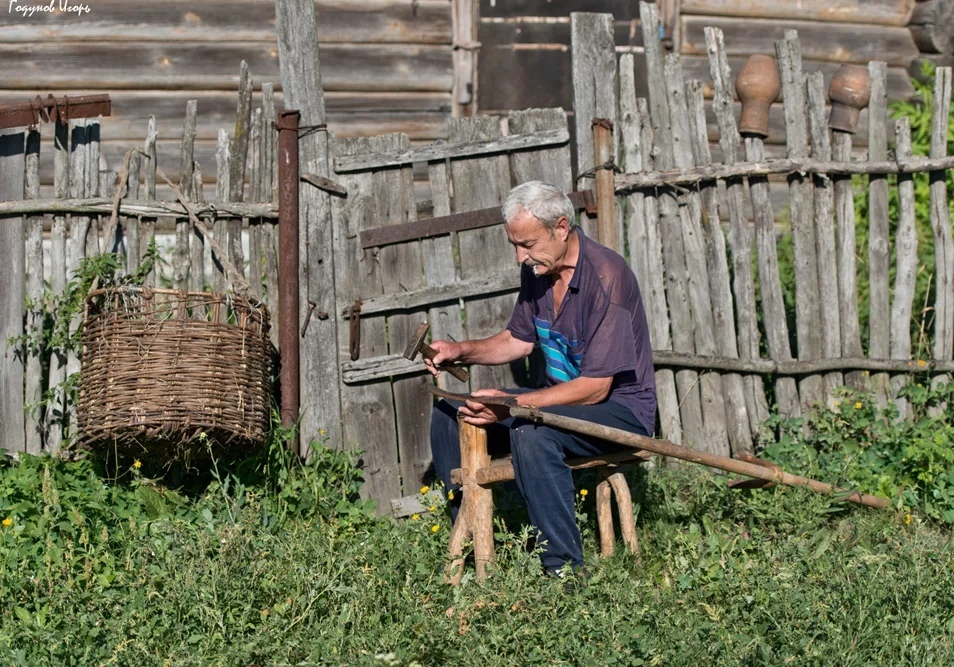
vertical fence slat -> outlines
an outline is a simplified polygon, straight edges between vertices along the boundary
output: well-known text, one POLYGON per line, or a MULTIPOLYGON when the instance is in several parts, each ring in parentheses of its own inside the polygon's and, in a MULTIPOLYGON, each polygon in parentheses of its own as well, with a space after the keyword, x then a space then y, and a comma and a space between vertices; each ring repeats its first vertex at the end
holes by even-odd
MULTIPOLYGON (((673 350, 669 331, 669 316, 665 301, 661 247, 659 241, 657 200, 652 194, 638 190, 626 197, 625 208, 626 226, 631 265, 637 277, 649 326, 653 350, 673 350)), ((653 169, 651 128, 647 101, 643 98, 636 99, 634 59, 632 54, 623 54, 620 65, 620 112, 621 168, 630 173, 653 169)), ((682 442, 681 426, 674 374, 671 368, 658 368, 655 373, 657 404, 662 436, 673 442, 682 442)))
MULTIPOLYGON (((839 292, 839 304, 841 328, 841 356, 859 358, 863 356, 861 343, 858 310, 856 274, 856 247, 854 202, 851 177, 839 176, 833 178, 837 228, 837 265, 839 292)), ((852 138, 851 133, 832 129, 832 157, 837 162, 847 162, 851 160, 852 138)), ((845 382, 852 387, 861 387, 863 383, 862 377, 858 371, 845 372, 845 382)))
MULTIPOLYGON (((701 185, 701 196, 704 208, 702 219, 704 229, 706 265, 708 269, 712 311, 713 348, 718 355, 729 358, 739 358, 737 340, 724 232, 720 223, 718 190, 714 181, 701 185)), ((722 385, 725 395, 726 426, 732 455, 752 454, 752 439, 742 379, 738 373, 722 374, 722 385)), ((700 81, 690 81, 687 85, 687 94, 694 161, 697 166, 707 166, 712 163, 708 140, 702 85, 700 81)))
MULTIPOLYGON (((774 361, 792 361, 786 314, 782 295, 776 247, 774 211, 770 197, 768 180, 764 177, 749 177, 749 186, 754 218, 760 292, 766 337, 769 353, 774 361)), ((777 377, 775 384, 776 408, 781 415, 790 417, 800 415, 797 387, 792 377, 777 377)), ((764 146, 761 137, 749 135, 744 138, 746 159, 750 162, 758 162, 764 159, 764 146)))
MULTIPOLYGON (((27 218, 26 243, 24 262, 26 296, 31 305, 27 313, 26 334, 36 336, 41 332, 43 324, 42 303, 44 292, 43 251, 43 215, 35 215, 27 218)), ((44 430, 41 412, 38 407, 43 395, 42 376, 42 362, 39 354, 27 354, 25 371, 25 405, 31 408, 25 415, 25 452, 37 455, 42 452, 44 430)), ((32 128, 27 134, 24 191, 25 198, 35 200, 40 198, 40 132, 32 128)))
MULTIPOLYGON (((658 193, 659 223, 666 283, 666 295, 671 318, 673 349, 677 352, 694 352, 694 345, 685 260, 678 203, 671 189, 663 189, 658 193)), ((655 166, 662 171, 674 168, 673 139, 670 111, 661 45, 658 38, 659 22, 656 4, 640 3, 640 13, 645 51, 649 93, 650 115, 654 137, 655 166)), ((703 443, 706 437, 704 426, 698 373, 694 370, 683 369, 676 372, 676 381, 681 409, 683 444, 694 446, 703 443)))
MULTIPOLYGON (((887 359, 890 354, 890 308, 889 285, 890 253, 888 198, 888 183, 886 175, 870 175, 869 180, 869 201, 868 206, 869 228, 868 256, 869 264, 869 357, 876 359, 887 359)), ((868 109, 868 160, 873 161, 887 160, 887 93, 886 86, 887 68, 884 62, 871 62, 868 66, 871 79, 871 94, 868 109)), ((889 380, 886 372, 871 375, 871 388, 875 391, 881 405, 885 405, 889 397, 889 380)))
MULTIPOLYGON (((914 178, 912 174, 900 174, 898 178, 898 218, 896 236, 896 267, 893 300, 891 310, 890 345, 891 358, 907 360, 912 356, 910 331, 918 265, 918 240, 915 222, 915 205, 914 178)), ((912 156, 910 118, 902 117, 896 121, 896 158, 900 160, 912 156)), ((910 405, 906 398, 897 396, 900 389, 911 381, 906 375, 898 375, 891 378, 891 391, 902 418, 910 418, 910 405)))
MULTIPOLYGON (((156 144, 158 136, 155 117, 150 115, 147 130, 147 134, 144 144, 144 154, 140 174, 144 187, 144 197, 146 201, 156 201, 157 155, 157 148, 156 144)), ((155 240, 156 218, 140 218, 140 258, 144 257, 145 252, 155 240)), ((149 286, 156 286, 158 266, 154 266, 145 278, 144 285, 149 286)))
MULTIPOLYGON (((816 175, 813 179, 819 295, 822 306, 820 310, 820 332, 822 357, 829 359, 841 358, 841 316, 839 308, 830 305, 838 303, 838 289, 837 272, 832 270, 837 264, 834 216, 834 192, 831 178, 826 175, 816 175)), ((809 116, 813 156, 817 160, 830 161, 832 157, 831 142, 826 110, 826 95, 823 72, 816 72, 808 75, 809 116)), ((824 394, 827 401, 831 404, 835 390, 845 383, 841 372, 832 372, 824 375, 824 394)))
MULTIPOLYGON (((511 180, 507 155, 454 159, 450 164, 453 194, 453 208, 456 213, 501 205, 510 190, 511 180)), ((519 270, 503 229, 498 226, 459 232, 458 237, 460 252, 461 278, 465 280, 499 275, 505 272, 516 274, 519 270)), ((466 315, 466 338, 471 339, 482 338, 498 333, 506 326, 514 306, 513 294, 468 299, 465 303, 466 315)), ((499 121, 493 117, 475 117, 463 119, 449 119, 449 142, 465 142, 495 139, 501 136, 499 121)), ((472 366, 471 380, 473 388, 502 387, 513 386, 515 378, 523 375, 521 359, 510 366, 472 366)))
MULTIPOLYGON (((451 283, 459 279, 459 273, 455 263, 454 256, 457 249, 457 234, 453 233, 422 240, 424 281, 429 286, 434 286, 451 283)), ((457 304, 433 307, 428 312, 432 340, 448 340, 459 341, 464 339, 461 307, 457 304)), ((435 161, 428 164, 428 174, 433 206, 432 215, 437 216, 451 215, 450 186, 446 161, 435 161)), ((470 382, 464 382, 445 372, 440 374, 437 380, 438 385, 446 389, 467 392, 470 382)))
MULTIPOLYGON (((180 165, 178 185, 185 199, 191 202, 194 183, 194 143, 196 135, 197 100, 188 100, 186 106, 186 112, 180 149, 180 165)), ((185 290, 189 288, 190 279, 192 253, 190 247, 192 222, 188 219, 178 218, 175 224, 175 248, 173 256, 173 289, 185 290)))
MULTIPOLYGON (((231 146, 227 131, 220 128, 218 132, 216 156, 216 189, 215 200, 219 202, 228 201, 230 190, 230 178, 231 146)), ((211 253, 213 270, 212 277, 212 288, 214 293, 224 293, 226 288, 226 275, 224 267, 217 253, 213 249, 211 253)), ((212 228, 212 236, 216 244, 226 252, 229 252, 228 236, 229 224, 226 219, 215 216, 212 228)))
MULTIPOLYGON (((123 218, 125 240, 126 266, 127 273, 132 273, 138 268, 141 258, 140 218, 136 217, 123 218)), ((139 199, 140 185, 140 171, 142 159, 142 155, 137 151, 130 156, 124 199, 135 200, 139 199)))
MULTIPOLYGON (((583 173, 596 167, 596 154, 594 148, 592 123, 595 118, 607 119, 616 125, 616 59, 613 32, 613 18, 611 14, 572 12, 570 16, 574 123, 577 152, 577 173, 583 173)), ((600 238, 596 217, 591 217, 584 213, 580 217, 581 224, 587 236, 617 251, 622 251, 622 232, 617 228, 615 239, 600 238)), ((594 188, 594 178, 582 179, 581 187, 594 188)), ((616 215, 617 226, 621 225, 622 216, 616 215)), ((614 164, 617 158, 614 144, 613 156, 614 164)))
MULTIPOLYGON (((742 178, 728 180, 726 184, 726 196, 729 219, 728 239, 732 257, 733 294, 735 301, 739 354, 742 359, 754 360, 760 358, 755 292, 752 271, 752 231, 744 211, 745 184, 742 178)), ((740 160, 741 140, 734 115, 732 78, 725 50, 723 34, 719 28, 706 28, 705 33, 714 90, 713 107, 720 133, 720 143, 724 164, 737 164, 740 160)), ((760 425, 769 415, 764 385, 760 376, 750 375, 743 380, 751 432, 756 435, 760 425)))
MULTIPOLYGON (((348 191, 348 198, 331 198, 332 210, 337 302, 334 313, 336 317, 357 300, 385 293, 379 249, 361 250, 359 232, 382 224, 381 210, 386 203, 375 200, 374 172, 366 171, 339 175, 334 178, 348 191)), ((397 437, 395 431, 395 411, 389 382, 385 380, 341 386, 341 411, 347 417, 343 422, 344 445, 349 448, 359 448, 363 453, 365 476, 362 494, 377 501, 379 509, 385 509, 391 499, 399 497, 400 489, 397 437)), ((359 358, 370 358, 387 354, 387 336, 384 316, 361 318, 359 358)), ((333 139, 330 154, 334 157, 379 152, 380 138, 356 138, 352 139, 333 139)), ((338 342, 339 359, 343 363, 351 358, 348 336, 342 335, 338 342)))
MULTIPOLYGON (((263 184, 265 201, 275 201, 277 184, 276 132, 273 125, 276 119, 276 111, 273 84, 265 81, 262 86, 263 157, 265 161, 263 165, 263 184)), ((265 265, 265 300, 272 312, 271 340, 274 347, 278 347, 279 324, 277 314, 278 265, 277 250, 277 225, 269 222, 262 227, 262 249, 265 265)), ((334 352, 335 362, 337 364, 336 349, 334 352)), ((337 388, 334 388, 335 395, 337 399, 337 388)))
MULTIPOLYGON (((788 176, 796 290, 795 296, 797 351, 799 360, 817 360, 821 355, 820 322, 820 306, 813 203, 812 179, 794 172, 788 176)), ((793 158, 807 158, 809 153, 805 79, 803 75, 799 42, 795 31, 786 31, 784 40, 775 42, 781 79, 785 116, 787 154, 793 158)), ((823 399, 823 381, 821 375, 804 376, 798 383, 802 408, 806 410, 823 399)))
MULTIPOLYGON (((51 290, 54 297, 63 294, 66 284, 66 262, 67 228, 66 215, 54 215, 51 231, 51 290)), ((69 123, 56 120, 54 127, 54 197, 58 199, 69 199, 70 191, 69 150, 69 123)), ((47 436, 47 450, 55 456, 62 447, 64 436, 62 420, 63 403, 59 400, 51 400, 44 416, 45 427, 49 429, 47 436)), ((48 389, 52 389, 62 384, 66 378, 66 358, 58 351, 54 351, 51 356, 49 374, 48 389)))
MULTIPOLYGON (((702 228, 702 200, 698 190, 692 189, 679 196, 679 215, 686 266, 686 283, 689 298, 695 353, 707 356, 715 355, 714 324, 712 312, 710 279, 705 247, 705 235, 702 228)), ((693 168, 694 164, 685 81, 678 55, 671 54, 666 57, 664 69, 670 103, 674 166, 681 169, 693 168)), ((726 421, 724 392, 720 373, 704 372, 699 374, 700 393, 702 402, 703 420, 706 436, 703 442, 697 443, 697 448, 719 455, 729 456, 730 450, 726 421)))
MULTIPOLYGON (((416 375, 395 377, 392 382, 400 473, 404 495, 415 494, 419 488, 431 460, 428 434, 433 400, 428 388, 432 383, 430 373, 420 373, 416 375)), ((374 176, 374 198, 378 205, 378 225, 402 224, 416 219, 417 210, 411 165, 384 169, 374 176)), ((420 242, 412 241, 379 248, 379 262, 385 294, 418 289, 423 286, 423 260, 420 242)), ((420 309, 415 311, 394 313, 387 318, 388 344, 390 354, 402 354, 418 325, 426 319, 426 310, 420 309)), ((376 138, 376 151, 394 153, 406 151, 410 144, 406 134, 393 134, 376 138)), ((384 508, 389 510, 391 506, 388 502, 384 508)), ((399 494, 386 499, 400 498, 399 494)))
MULTIPOLYGON (((72 198, 85 198, 88 192, 89 180, 88 173, 89 169, 90 139, 87 119, 79 119, 72 128, 70 163, 70 194, 72 198)), ((81 261, 86 256, 87 246, 87 239, 90 229, 90 217, 80 215, 71 215, 70 220, 66 262, 67 280, 74 280, 81 261)), ((68 381, 81 371, 79 351, 68 351, 66 357, 66 376, 68 381)), ((65 427, 70 436, 75 435, 75 406, 67 400, 65 414, 65 427)), ((69 325, 69 330, 71 335, 80 327, 81 315, 78 313, 73 316, 69 325)))
MULTIPOLYGON (((263 191, 262 154, 262 110, 258 108, 253 111, 250 125, 248 169, 249 177, 249 201, 257 203, 264 201, 263 191)), ((260 299, 262 295, 262 286, 263 268, 261 242, 262 238, 262 218, 249 219, 249 261, 248 278, 251 288, 252 295, 260 299)))
MULTIPOLYGON (((23 335, 24 284, 24 235, 25 223, 23 217, 0 220, 0 261, 7 275, 4 288, 0 292, 0 341, 3 347, 3 354, 0 358, 0 447, 12 451, 23 451, 25 443, 24 396, 24 366, 7 339, 23 335)), ((25 138, 23 130, 6 130, 0 136, 0 201, 23 199, 24 190, 25 138)))
MULTIPOLYGON (((100 124, 98 120, 88 119, 86 132, 88 149, 85 156, 86 164, 84 171, 86 180, 84 191, 86 197, 98 197, 100 193, 99 187, 100 183, 100 124)), ((90 220, 85 239, 84 256, 88 257, 100 255, 101 215, 93 215, 90 220)))
MULTIPOLYGON (((570 146, 566 145, 534 151, 520 151, 510 154, 510 164, 514 182, 519 184, 530 180, 541 180, 552 184, 568 192, 573 188, 570 146)), ((522 134, 557 129, 565 129, 567 125, 567 114, 561 109, 538 109, 523 111, 511 111, 508 116, 508 125, 510 134, 522 134)), ((529 376, 526 381, 529 386, 542 386, 545 382, 546 363, 541 348, 535 347, 529 361, 529 376)))
MULTIPOLYGON (((244 202, 244 190, 249 139, 249 128, 251 120, 252 94, 252 83, 247 63, 244 59, 240 65, 239 82, 235 129, 230 145, 228 202, 244 202)), ((243 218, 233 218, 228 221, 228 256, 236 270, 241 274, 245 275, 245 259, 243 245, 243 218)))
MULTIPOLYGON (((947 171, 929 173, 930 193, 930 214, 934 240, 935 256, 935 282, 934 359, 939 360, 951 360, 954 341, 954 240, 952 240, 951 219, 947 193, 947 171)), ((952 84, 950 67, 939 67, 936 71, 931 137, 930 158, 946 157, 947 151, 952 84)), ((950 377, 946 374, 937 376, 933 379, 932 386, 949 381, 950 377)))

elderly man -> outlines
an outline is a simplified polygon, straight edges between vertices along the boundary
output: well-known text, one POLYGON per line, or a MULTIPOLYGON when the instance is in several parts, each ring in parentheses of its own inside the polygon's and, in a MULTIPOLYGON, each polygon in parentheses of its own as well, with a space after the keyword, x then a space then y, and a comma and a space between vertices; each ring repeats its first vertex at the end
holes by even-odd
MULTIPOLYGON (((488 338, 457 342, 437 340, 431 344, 437 353, 429 367, 436 374, 435 364, 446 362, 493 365, 508 363, 525 357, 539 344, 546 360, 546 387, 532 390, 483 389, 473 392, 474 398, 516 394, 518 404, 646 435, 654 431, 656 402, 650 338, 639 288, 634 274, 619 254, 587 238, 575 222, 575 211, 567 195, 557 187, 534 180, 513 188, 502 208, 506 233, 521 266, 521 287, 508 328, 488 338)), ((444 400, 435 405, 431 428, 431 446, 436 473, 450 490, 450 471, 460 465, 457 411, 470 423, 488 426, 489 438, 510 446, 517 485, 538 534, 542 564, 548 573, 561 573, 567 563, 575 570, 583 564, 581 538, 574 511, 574 485, 566 457, 592 456, 619 450, 611 443, 508 417, 503 408, 471 400, 463 404, 444 400)))

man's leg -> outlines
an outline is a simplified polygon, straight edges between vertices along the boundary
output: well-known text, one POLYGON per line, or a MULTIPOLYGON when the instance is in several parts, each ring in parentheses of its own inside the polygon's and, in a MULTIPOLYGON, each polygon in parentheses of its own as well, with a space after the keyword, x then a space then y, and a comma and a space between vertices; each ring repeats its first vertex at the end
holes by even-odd
MULTIPOLYGON (((511 435, 511 449, 518 488, 526 503, 531 521, 538 531, 542 547, 541 562, 548 571, 556 571, 568 562, 575 568, 584 564, 580 532, 576 522, 572 471, 566 464, 566 458, 593 456, 625 449, 619 445, 553 428, 519 420, 513 424, 511 435)), ((585 420, 645 435, 645 429, 626 407, 609 401, 589 406, 559 406, 542 409, 544 411, 585 420)))

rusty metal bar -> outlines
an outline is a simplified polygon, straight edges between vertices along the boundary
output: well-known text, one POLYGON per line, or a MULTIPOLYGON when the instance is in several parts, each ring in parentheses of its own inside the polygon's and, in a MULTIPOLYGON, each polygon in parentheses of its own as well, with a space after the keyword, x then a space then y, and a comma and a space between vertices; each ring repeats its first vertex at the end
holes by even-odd
MULTIPOLYGON (((431 218, 399 225, 374 228, 360 233, 361 245, 363 249, 416 240, 462 231, 490 226, 503 223, 500 207, 491 207, 473 211, 431 218)), ((584 210, 592 214, 596 212, 595 198, 591 190, 573 192, 568 195, 576 210, 584 210)))
MULTIPOLYGON (((279 323, 281 410, 282 425, 288 429, 297 422, 300 404, 298 318, 299 314, 299 156, 298 135, 300 112, 296 110, 280 111, 278 122, 279 174, 279 323)), ((297 434, 290 444, 295 455, 300 455, 300 442, 297 434)))
POLYGON ((50 94, 45 99, 37 95, 34 99, 23 102, 0 105, 0 128, 7 128, 37 125, 41 122, 61 121, 65 123, 73 119, 111 115, 111 101, 108 94, 101 94, 72 97, 65 96, 57 98, 50 94))

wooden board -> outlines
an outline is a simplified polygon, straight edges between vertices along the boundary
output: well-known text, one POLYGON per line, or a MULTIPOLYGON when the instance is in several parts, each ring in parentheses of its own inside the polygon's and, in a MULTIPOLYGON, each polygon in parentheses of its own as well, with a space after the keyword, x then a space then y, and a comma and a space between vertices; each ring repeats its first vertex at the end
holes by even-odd
POLYGON ((835 21, 902 26, 907 24, 914 6, 914 0, 825 0, 800 0, 796 2, 766 2, 762 0, 681 0, 680 11, 683 15, 699 14, 713 16, 729 16, 745 18, 761 18, 824 21, 835 21))
POLYGON ((732 18, 684 16, 681 20, 682 28, 681 52, 687 55, 706 55, 704 28, 709 26, 721 29, 725 36, 727 52, 730 56, 747 56, 753 54, 772 54, 775 42, 783 38, 787 30, 797 30, 803 58, 835 62, 866 63, 872 60, 884 61, 890 65, 905 67, 920 53, 907 27, 827 23, 822 22, 744 18, 732 18))
MULTIPOLYGON (((914 88, 907 70, 902 67, 889 67, 887 74, 887 92, 889 100, 908 99, 914 95, 914 88)), ((686 80, 697 79, 703 82, 704 86, 703 91, 706 98, 712 98, 711 79, 708 58, 704 56, 684 55, 682 59, 686 80)), ((815 60, 803 60, 803 70, 806 74, 818 71, 824 72, 826 82, 830 81, 833 74, 840 67, 840 63, 815 60)), ((732 73, 733 85, 733 99, 739 99, 734 89, 735 76, 745 61, 747 56, 735 56, 728 59, 732 73)))
MULTIPOLYGON (((158 0, 145 3, 132 3, 121 0, 97 0, 83 16, 71 15, 68 19, 59 13, 37 13, 27 19, 15 11, 0 13, 0 33, 4 42, 78 41, 141 42, 216 42, 234 40, 275 42, 275 3, 271 0, 205 0, 198 2, 187 0, 158 0)), ((318 0, 315 4, 319 43, 413 43, 450 44, 451 12, 449 3, 442 0, 417 0, 413 3, 402 0, 318 0)))
MULTIPOLYGON (((3 342, 3 353, 0 359, 0 448, 10 451, 21 451, 25 448, 24 375, 24 366, 14 353, 14 348, 7 344, 8 339, 23 334, 23 318, 24 288, 23 275, 25 258, 24 235, 25 223, 23 217, 4 221, 0 226, 0 259, 11 280, 7 279, 4 290, 0 290, 0 338, 3 342)), ((24 194, 25 136, 24 131, 6 130, 0 135, 0 200, 22 199, 24 194)))
MULTIPOLYGON (((231 41, 212 44, 202 43, 165 44, 161 43, 138 44, 134 50, 124 43, 54 43, 0 44, 0 58, 5 64, 4 88, 52 90, 84 88, 92 90, 147 89, 179 90, 234 89, 238 79, 238 64, 245 59, 256 77, 279 82, 278 47, 270 42, 251 43, 231 41)), ((392 45, 349 45, 329 44, 320 49, 323 87, 330 90, 373 91, 450 91, 452 85, 451 50, 449 46, 396 44, 392 45)))

